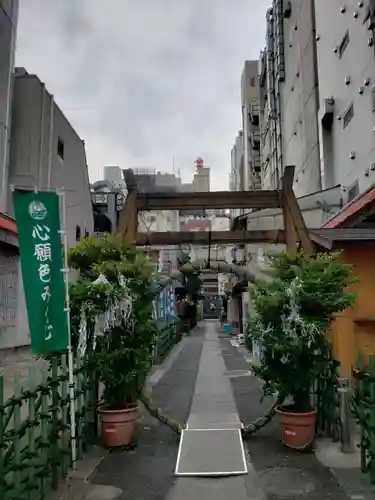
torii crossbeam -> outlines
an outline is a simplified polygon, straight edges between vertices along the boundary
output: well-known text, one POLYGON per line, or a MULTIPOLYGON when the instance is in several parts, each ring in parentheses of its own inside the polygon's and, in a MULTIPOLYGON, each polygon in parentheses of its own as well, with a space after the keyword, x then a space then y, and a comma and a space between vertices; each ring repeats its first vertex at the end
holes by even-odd
POLYGON ((311 240, 293 190, 294 166, 285 166, 282 189, 276 190, 247 191, 233 192, 228 191, 189 193, 154 193, 148 194, 138 193, 136 179, 131 169, 123 170, 124 179, 128 190, 128 195, 120 215, 118 230, 127 240, 138 245, 154 245, 207 244, 207 234, 192 232, 157 232, 149 234, 138 233, 138 211, 163 210, 195 209, 204 207, 210 209, 251 209, 282 208, 284 224, 284 229, 278 230, 234 231, 212 232, 210 236, 210 243, 228 244, 265 243, 285 243, 289 252, 301 248, 309 254, 314 253, 314 246, 311 240))

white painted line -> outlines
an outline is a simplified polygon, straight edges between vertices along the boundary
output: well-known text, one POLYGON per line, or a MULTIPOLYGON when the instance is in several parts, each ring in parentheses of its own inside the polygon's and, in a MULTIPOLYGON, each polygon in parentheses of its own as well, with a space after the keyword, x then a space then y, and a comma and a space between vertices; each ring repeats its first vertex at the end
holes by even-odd
POLYGON ((178 475, 178 471, 180 463, 181 456, 182 444, 184 436, 184 430, 182 430, 180 440, 179 447, 178 451, 176 464, 175 471, 175 475, 178 475))
POLYGON ((242 456, 245 472, 246 473, 248 473, 248 469, 247 464, 246 455, 241 431, 239 431, 240 445, 241 443, 242 456))
POLYGON ((243 475, 248 474, 248 470, 246 456, 242 436, 241 430, 232 428, 230 429, 197 429, 183 430, 181 436, 176 465, 175 470, 175 475, 181 477, 227 477, 232 476, 243 475), (183 439, 186 431, 189 432, 226 431, 237 431, 240 442, 241 456, 242 458, 243 468, 242 470, 226 471, 200 472, 179 472, 182 446, 183 439))
MULTIPOLYGON (((231 427, 225 427, 226 426, 232 426, 230 425, 236 426, 240 426, 240 430, 244 428, 244 424, 241 422, 235 422, 231 423, 218 423, 217 425, 223 426, 223 427, 211 428, 190 428, 188 423, 186 425, 184 430, 195 431, 221 431, 238 430, 238 429, 231 427)), ((214 425, 211 421, 210 425, 214 425)))

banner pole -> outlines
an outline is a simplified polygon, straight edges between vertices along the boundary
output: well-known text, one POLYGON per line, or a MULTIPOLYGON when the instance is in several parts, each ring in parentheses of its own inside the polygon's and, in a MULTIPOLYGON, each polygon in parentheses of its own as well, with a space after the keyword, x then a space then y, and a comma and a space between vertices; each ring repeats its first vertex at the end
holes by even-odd
POLYGON ((66 206, 66 195, 65 190, 58 192, 61 200, 62 222, 62 228, 61 232, 63 241, 63 255, 64 269, 61 271, 64 273, 65 293, 65 308, 68 332, 68 375, 69 389, 70 411, 71 451, 72 469, 76 469, 77 455, 76 426, 75 395, 74 372, 74 364, 71 337, 70 308, 69 285, 68 249, 67 238, 66 206))

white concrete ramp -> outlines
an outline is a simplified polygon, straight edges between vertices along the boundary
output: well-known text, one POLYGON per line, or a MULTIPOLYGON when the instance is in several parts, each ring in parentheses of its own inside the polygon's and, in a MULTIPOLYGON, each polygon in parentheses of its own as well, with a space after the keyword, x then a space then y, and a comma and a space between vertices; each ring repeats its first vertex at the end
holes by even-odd
POLYGON ((230 383, 217 336, 215 323, 206 322, 207 327, 192 404, 186 430, 182 431, 175 472, 177 476, 226 476, 247 474, 247 465, 241 433, 242 424, 239 419, 230 383))

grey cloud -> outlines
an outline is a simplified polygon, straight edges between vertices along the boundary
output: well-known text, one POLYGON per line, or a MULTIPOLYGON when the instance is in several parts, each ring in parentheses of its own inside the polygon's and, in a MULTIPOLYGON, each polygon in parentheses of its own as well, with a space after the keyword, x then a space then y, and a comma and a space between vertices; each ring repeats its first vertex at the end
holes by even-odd
POLYGON ((195 158, 200 154, 215 171, 213 182, 214 188, 226 188, 229 170, 230 150, 240 125, 240 77, 244 59, 257 58, 264 43, 265 12, 270 0, 139 0, 22 0, 21 5, 17 62, 44 79, 68 117, 86 141, 89 165, 94 178, 97 174, 100 163, 116 162, 123 167, 148 165, 161 170, 170 167, 172 154, 176 157, 176 162, 188 173, 195 158), (104 156, 108 149, 108 161, 104 156))

